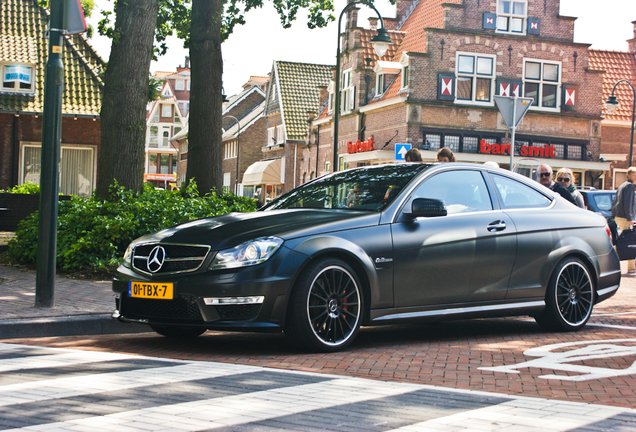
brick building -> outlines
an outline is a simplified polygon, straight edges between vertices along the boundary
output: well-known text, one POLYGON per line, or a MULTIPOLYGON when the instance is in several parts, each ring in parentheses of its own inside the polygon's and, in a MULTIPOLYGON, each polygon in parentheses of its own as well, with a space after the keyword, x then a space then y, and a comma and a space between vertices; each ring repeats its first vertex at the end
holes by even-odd
MULTIPOLYGON (((47 10, 39 6, 37 0, 2 0, 0 4, 0 70, 2 76, 0 91, 0 190, 26 182, 39 183, 40 171, 45 71, 48 54, 48 41, 45 37, 49 14, 47 10)), ((64 89, 62 99, 62 127, 60 161, 60 193, 88 196, 96 185, 97 165, 100 142, 100 112, 103 83, 100 75, 103 71, 104 62, 88 43, 83 35, 63 36, 64 89)))
MULTIPOLYGON (((589 68, 589 44, 573 43, 575 18, 559 15, 559 0, 500 0, 496 2, 473 0, 397 0, 395 19, 384 19, 385 25, 394 43, 382 58, 377 58, 369 41, 376 33, 377 20, 370 20, 369 28, 357 27, 357 8, 350 11, 342 38, 341 77, 341 110, 338 142, 339 168, 393 162, 395 143, 407 143, 420 150, 424 160, 434 161, 440 147, 450 147, 458 161, 475 162, 495 161, 505 168, 509 167, 509 132, 493 99, 494 95, 533 97, 534 103, 517 128, 515 153, 555 167, 568 167, 574 170, 577 184, 603 187, 603 173, 609 170, 609 163, 600 161, 602 72, 589 68), (359 141, 368 145, 356 148, 347 144, 359 141)), ((318 158, 319 173, 330 171, 330 164, 333 159, 333 81, 326 90, 329 96, 322 99, 323 109, 311 125, 312 136, 299 164, 301 175, 311 174, 312 167, 303 161, 318 158)))
POLYGON ((307 181, 310 177, 310 173, 301 173, 300 167, 307 165, 308 161, 303 155, 307 142, 308 132, 307 126, 309 117, 313 117, 319 108, 321 87, 326 88, 333 74, 333 67, 328 65, 274 61, 267 90, 264 111, 266 133, 261 140, 261 151, 260 160, 248 167, 242 181, 244 187, 253 186, 260 200, 264 202, 280 195, 307 181))
MULTIPOLYGON (((617 85, 614 94, 620 105, 614 114, 609 115, 603 107, 601 156, 611 163, 612 170, 606 174, 605 184, 607 188, 615 189, 626 180, 626 169, 635 162, 628 163, 628 159, 631 136, 634 92, 626 82, 617 85)), ((634 32, 632 39, 627 40, 628 47, 627 52, 598 50, 590 50, 590 68, 603 71, 603 88, 602 97, 604 102, 608 100, 616 83, 622 79, 627 80, 636 88, 636 21, 632 21, 634 32)))

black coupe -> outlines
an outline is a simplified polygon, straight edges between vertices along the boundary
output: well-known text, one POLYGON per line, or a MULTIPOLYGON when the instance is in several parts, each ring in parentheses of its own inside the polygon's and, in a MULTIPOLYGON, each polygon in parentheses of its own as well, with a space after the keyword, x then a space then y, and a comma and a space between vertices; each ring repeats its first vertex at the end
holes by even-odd
POLYGON ((297 345, 314 351, 337 351, 351 344, 361 326, 421 321, 516 315, 531 315, 546 330, 565 331, 581 329, 589 319, 594 304, 610 297, 618 290, 621 276, 619 261, 611 243, 605 218, 574 206, 536 182, 501 169, 474 164, 445 163, 380 165, 343 171, 315 179, 287 193, 255 213, 235 213, 188 222, 135 240, 129 247, 113 284, 116 300, 115 319, 149 324, 159 334, 176 337, 196 336, 209 329, 239 331, 283 331, 297 345))

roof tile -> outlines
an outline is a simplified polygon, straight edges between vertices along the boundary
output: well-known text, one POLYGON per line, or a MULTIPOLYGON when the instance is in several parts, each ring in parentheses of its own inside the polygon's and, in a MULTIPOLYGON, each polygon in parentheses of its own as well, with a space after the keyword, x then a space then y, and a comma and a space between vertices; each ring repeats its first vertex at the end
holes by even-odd
MULTIPOLYGON (((611 95, 613 87, 619 80, 624 79, 628 80, 632 85, 636 86, 636 54, 627 52, 610 51, 590 49, 589 52, 589 68, 595 70, 604 70, 603 78, 602 95, 603 101, 607 101, 611 95)), ((626 84, 621 84, 617 86, 614 94, 619 102, 619 106, 614 115, 607 115, 605 108, 603 106, 603 113, 606 118, 616 120, 627 120, 631 121, 632 114, 634 91, 626 84)))

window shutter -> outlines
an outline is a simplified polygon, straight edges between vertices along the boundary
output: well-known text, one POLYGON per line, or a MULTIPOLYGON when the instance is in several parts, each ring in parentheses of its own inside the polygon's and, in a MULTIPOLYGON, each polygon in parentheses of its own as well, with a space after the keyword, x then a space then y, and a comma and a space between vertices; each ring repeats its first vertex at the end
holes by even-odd
POLYGON ((561 109, 563 111, 576 111, 578 104, 578 96, 579 86, 574 84, 563 84, 562 90, 561 109))
POLYGON ((437 99, 440 100, 454 101, 455 97, 455 81, 456 77, 452 74, 448 74, 440 73, 438 76, 438 80, 437 99))
POLYGON ((520 80, 515 80, 500 78, 496 79, 496 95, 503 96, 514 96, 523 97, 523 82, 520 80))
POLYGON ((540 18, 538 18, 528 17, 528 21, 527 19, 528 24, 527 33, 529 34, 536 35, 540 35, 540 18))
POLYGON ((483 13, 483 24, 482 22, 483 29, 490 29, 495 30, 496 28, 496 17, 497 17, 495 13, 485 13, 487 12, 483 13))

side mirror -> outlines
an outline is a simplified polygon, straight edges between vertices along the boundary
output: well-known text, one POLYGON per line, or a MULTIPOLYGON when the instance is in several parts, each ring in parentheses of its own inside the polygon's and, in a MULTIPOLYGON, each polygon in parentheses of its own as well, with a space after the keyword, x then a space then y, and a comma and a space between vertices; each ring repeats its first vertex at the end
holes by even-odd
POLYGON ((411 212, 406 212, 406 215, 412 218, 423 217, 433 217, 446 216, 447 212, 444 201, 436 199, 422 198, 417 198, 412 201, 411 212))

